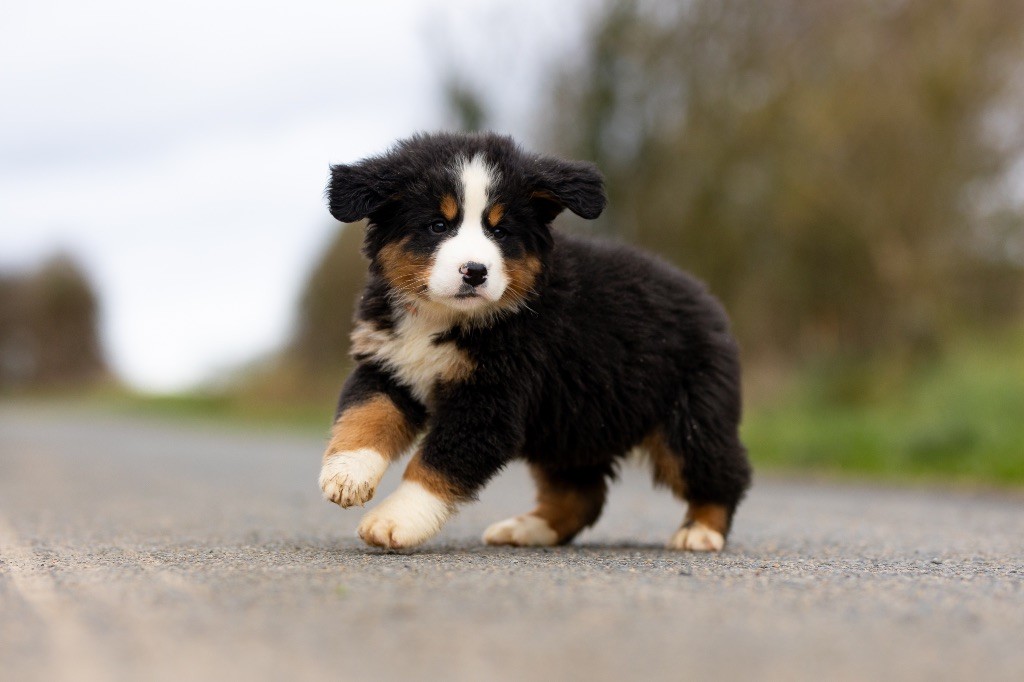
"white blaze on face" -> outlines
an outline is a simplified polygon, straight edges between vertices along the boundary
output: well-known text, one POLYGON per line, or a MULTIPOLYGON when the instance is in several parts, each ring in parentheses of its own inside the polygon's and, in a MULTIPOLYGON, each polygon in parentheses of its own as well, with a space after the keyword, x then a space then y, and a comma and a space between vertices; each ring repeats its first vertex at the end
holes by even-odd
POLYGON ((500 299, 507 285, 507 280, 501 251, 484 224, 489 197, 488 192, 493 180, 493 172, 478 154, 473 159, 463 162, 459 170, 463 202, 463 219, 454 236, 445 240, 436 252, 429 280, 429 289, 431 296, 453 307, 465 309, 476 307, 485 302, 494 302, 500 299), (487 268, 486 282, 476 288, 477 298, 454 298, 463 288, 463 273, 459 270, 471 262, 482 264, 487 268))

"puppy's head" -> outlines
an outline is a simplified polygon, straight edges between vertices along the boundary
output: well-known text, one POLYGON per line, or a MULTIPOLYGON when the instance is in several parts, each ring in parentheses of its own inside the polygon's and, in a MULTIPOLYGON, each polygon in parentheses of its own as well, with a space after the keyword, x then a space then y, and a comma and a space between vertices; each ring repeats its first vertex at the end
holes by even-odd
POLYGON ((416 136, 399 143, 387 153, 350 165, 332 165, 328 193, 331 215, 345 223, 370 218, 364 248, 372 266, 406 302, 429 302, 469 314, 517 307, 530 296, 552 246, 550 223, 565 208, 587 219, 597 218, 605 206, 602 176, 592 164, 530 154, 520 150, 510 138, 491 134, 467 135, 435 134, 416 136))

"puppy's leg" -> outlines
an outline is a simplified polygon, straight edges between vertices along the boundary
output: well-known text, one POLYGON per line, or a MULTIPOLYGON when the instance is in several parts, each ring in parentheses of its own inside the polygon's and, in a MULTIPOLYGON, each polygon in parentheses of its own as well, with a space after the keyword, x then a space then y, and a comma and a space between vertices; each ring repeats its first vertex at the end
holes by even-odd
POLYGON ((410 448, 424 421, 422 409, 407 395, 376 370, 370 367, 361 366, 352 373, 342 392, 337 416, 330 441, 324 455, 319 482, 325 498, 345 508, 355 505, 362 505, 371 499, 380 480, 390 464, 410 448))
POLYGON ((359 536, 368 544, 391 549, 409 548, 420 544, 436 534, 455 511, 461 496, 453 485, 446 480, 444 476, 424 465, 422 450, 414 456, 405 470, 400 486, 377 506, 365 514, 358 529, 359 536))
POLYGON ((423 446, 410 463, 399 488, 364 516, 359 528, 360 537, 369 544, 387 548, 408 548, 419 544, 436 534, 460 503, 473 499, 480 488, 506 464, 522 443, 522 422, 514 417, 520 410, 516 397, 505 385, 485 387, 448 385, 440 394, 423 446), (481 390, 491 399, 481 402, 481 390))
POLYGON ((688 511, 681 527, 668 542, 669 548, 698 551, 720 551, 724 546, 735 510, 750 483, 751 471, 738 431, 741 409, 739 357, 735 342, 727 335, 716 333, 694 340, 689 368, 676 401, 666 413, 664 422, 643 443, 652 456, 655 468, 655 481, 669 486, 677 496, 688 503, 688 511))
POLYGON ((606 471, 553 472, 532 464, 531 471, 537 486, 537 507, 529 513, 510 518, 492 525, 485 531, 483 538, 486 543, 494 545, 543 546, 569 543, 581 530, 595 523, 601 512, 607 492, 606 471))
POLYGON ((668 486, 678 498, 688 503, 688 508, 683 524, 668 542, 668 548, 695 551, 719 551, 723 549, 736 507, 749 484, 750 473, 744 450, 737 439, 725 439, 717 443, 718 449, 709 451, 698 447, 700 440, 692 439, 685 455, 683 449, 659 431, 647 438, 642 445, 651 455, 656 483, 668 486))
POLYGON ((345 508, 364 504, 371 499, 380 480, 390 464, 410 447, 415 437, 415 430, 394 403, 384 395, 378 395, 345 410, 334 425, 331 439, 324 455, 319 482, 325 498, 345 508))

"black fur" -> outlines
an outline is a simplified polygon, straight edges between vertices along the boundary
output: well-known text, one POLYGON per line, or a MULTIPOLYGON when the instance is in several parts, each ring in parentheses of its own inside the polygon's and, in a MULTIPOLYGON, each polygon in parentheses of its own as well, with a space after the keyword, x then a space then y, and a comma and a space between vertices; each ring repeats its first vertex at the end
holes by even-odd
POLYGON ((343 390, 338 412, 374 393, 387 393, 413 424, 427 426, 421 461, 469 499, 511 459, 522 458, 550 473, 552 479, 587 486, 613 474, 616 462, 653 432, 661 433, 678 460, 689 502, 723 504, 731 515, 750 483, 750 469, 737 431, 741 413, 739 354, 723 309, 700 282, 659 259, 634 248, 553 233, 549 223, 565 208, 585 218, 596 218, 606 205, 601 176, 593 165, 524 153, 509 138, 489 135, 421 135, 400 143, 388 153, 353 165, 334 166, 328 191, 331 214, 345 222, 369 217, 365 253, 374 262, 356 319, 390 331, 407 308, 388 284, 376 259, 383 246, 403 240, 409 253, 425 255, 437 247, 437 237, 421 227, 436 219, 439 197, 458 190, 451 172, 453 160, 481 153, 500 174, 491 196, 505 207, 500 248, 505 258, 535 257, 543 267, 523 305, 484 322, 457 322, 434 338, 434 344, 454 344, 474 361, 476 370, 466 380, 436 383, 428 401, 420 402, 384 365, 365 355, 343 390))

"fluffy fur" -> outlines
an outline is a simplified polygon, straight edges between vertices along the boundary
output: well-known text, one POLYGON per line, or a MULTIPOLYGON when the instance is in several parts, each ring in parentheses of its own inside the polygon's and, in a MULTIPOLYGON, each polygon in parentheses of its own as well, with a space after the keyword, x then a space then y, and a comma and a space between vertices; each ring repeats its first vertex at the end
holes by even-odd
POLYGON ((387 462, 379 456, 371 466, 341 465, 355 451, 392 452, 421 438, 400 490, 368 513, 359 533, 370 544, 392 548, 414 546, 434 535, 457 505, 472 500, 486 482, 512 459, 527 460, 538 486, 538 507, 530 513, 492 526, 484 537, 489 543, 522 545, 566 543, 598 519, 617 461, 637 447, 649 452, 655 480, 689 503, 687 518, 668 546, 688 550, 721 550, 737 505, 750 483, 750 469, 738 433, 740 394, 738 351, 722 308, 698 281, 659 259, 630 247, 563 235, 551 230, 551 221, 565 208, 588 220, 599 216, 606 204, 602 177, 593 165, 527 153, 503 136, 436 134, 411 137, 380 156, 332 168, 328 194, 331 214, 345 223, 368 218, 364 251, 371 261, 368 284, 360 300, 353 340, 354 369, 341 392, 333 442, 325 454, 322 486, 329 500, 359 504, 376 485, 387 462), (354 481, 362 470, 374 480, 354 481))

